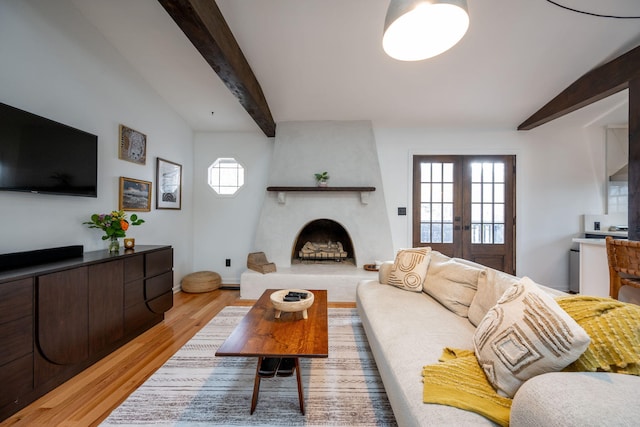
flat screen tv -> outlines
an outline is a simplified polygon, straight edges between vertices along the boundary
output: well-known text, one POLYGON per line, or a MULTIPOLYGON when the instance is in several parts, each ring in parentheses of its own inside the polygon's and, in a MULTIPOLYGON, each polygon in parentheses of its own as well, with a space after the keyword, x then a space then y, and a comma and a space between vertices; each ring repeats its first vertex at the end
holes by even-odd
POLYGON ((97 197, 97 136, 31 113, 0 103, 0 190, 75 196, 97 197))

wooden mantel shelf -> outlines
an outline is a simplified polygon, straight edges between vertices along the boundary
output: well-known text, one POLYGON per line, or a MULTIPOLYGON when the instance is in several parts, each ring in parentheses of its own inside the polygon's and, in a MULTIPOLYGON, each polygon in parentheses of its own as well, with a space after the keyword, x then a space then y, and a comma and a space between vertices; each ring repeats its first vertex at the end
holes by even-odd
POLYGON ((274 192, 278 192, 278 202, 282 204, 286 204, 286 192, 316 192, 320 193, 325 192, 356 192, 360 193, 361 203, 368 204, 369 193, 375 191, 375 187, 346 186, 340 187, 334 187, 330 186, 322 187, 316 186, 312 187, 304 186, 269 186, 266 191, 274 192))
POLYGON ((377 189, 374 187, 333 187, 329 186, 325 187, 313 186, 315 187, 295 186, 271 186, 267 187, 267 191, 283 192, 296 191, 313 191, 320 192, 324 191, 361 192, 371 192, 377 189))

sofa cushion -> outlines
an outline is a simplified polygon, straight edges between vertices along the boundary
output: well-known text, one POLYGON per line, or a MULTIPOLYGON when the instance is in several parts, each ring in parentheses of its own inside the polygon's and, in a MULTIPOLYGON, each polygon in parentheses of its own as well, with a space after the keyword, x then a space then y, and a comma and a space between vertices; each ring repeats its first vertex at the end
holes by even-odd
POLYGON ((484 274, 484 268, 478 268, 458 262, 435 251, 431 255, 431 260, 423 287, 423 291, 438 301, 450 310, 460 316, 467 317, 469 308, 477 289, 479 277, 484 274))
POLYGON ((494 307, 500 298, 508 288, 519 281, 519 278, 490 268, 486 268, 486 273, 480 276, 478 282, 477 290, 469 307, 468 314, 469 321, 476 327, 489 310, 494 307))
POLYGON ((406 290, 417 292, 421 292, 423 288, 423 283, 425 279, 428 266, 429 267, 431 248, 416 248, 400 250, 397 254, 387 280, 388 284, 406 290))
POLYGON ((474 344, 477 358, 489 381, 498 392, 504 396, 513 397, 520 386, 528 379, 543 373, 559 371, 577 359, 588 347, 590 339, 586 332, 561 308, 555 300, 532 281, 525 277, 508 289, 496 304, 480 322, 474 335, 474 344))
POLYGON ((557 299, 558 304, 579 324, 584 328, 591 338, 591 343, 585 352, 574 362, 565 369, 569 371, 601 371, 640 375, 640 306, 633 304, 625 303, 609 298, 590 296, 571 296, 557 299))

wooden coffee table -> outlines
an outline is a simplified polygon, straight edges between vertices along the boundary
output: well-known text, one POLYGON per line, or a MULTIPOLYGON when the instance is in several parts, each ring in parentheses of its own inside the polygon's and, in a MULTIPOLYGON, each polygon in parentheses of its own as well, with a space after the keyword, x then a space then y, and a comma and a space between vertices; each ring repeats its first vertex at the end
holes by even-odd
POLYGON ((219 348, 215 355, 220 356, 249 357, 258 357, 251 408, 252 415, 257 403, 261 378, 258 371, 264 358, 271 357, 293 358, 295 362, 294 369, 297 381, 300 410, 304 414, 304 400, 299 361, 300 357, 317 358, 328 358, 328 350, 327 290, 310 290, 314 295, 314 302, 308 309, 308 319, 303 319, 300 313, 283 313, 280 318, 276 318, 276 311, 270 300, 270 295, 279 289, 267 289, 223 344, 219 348))

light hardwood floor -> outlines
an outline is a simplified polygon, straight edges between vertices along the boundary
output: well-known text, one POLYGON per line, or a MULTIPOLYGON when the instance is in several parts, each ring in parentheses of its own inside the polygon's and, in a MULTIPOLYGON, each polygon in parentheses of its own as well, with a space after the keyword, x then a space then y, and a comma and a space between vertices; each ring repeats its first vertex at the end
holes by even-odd
MULTIPOLYGON (((102 421, 181 347, 227 305, 252 306, 254 301, 239 299, 239 290, 217 290, 212 292, 198 294, 178 293, 174 295, 174 306, 165 316, 165 320, 152 328, 25 408, 2 422, 0 426, 96 426, 102 421)), ((328 307, 354 307, 354 303, 330 303, 328 307)))

